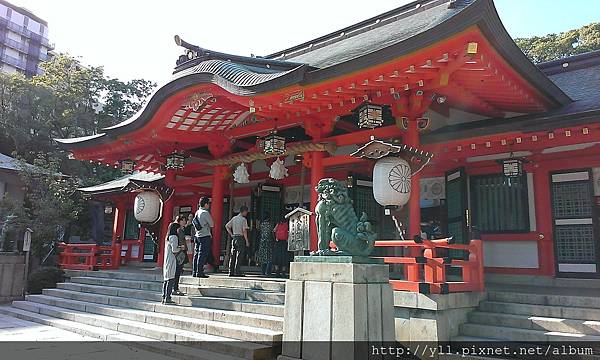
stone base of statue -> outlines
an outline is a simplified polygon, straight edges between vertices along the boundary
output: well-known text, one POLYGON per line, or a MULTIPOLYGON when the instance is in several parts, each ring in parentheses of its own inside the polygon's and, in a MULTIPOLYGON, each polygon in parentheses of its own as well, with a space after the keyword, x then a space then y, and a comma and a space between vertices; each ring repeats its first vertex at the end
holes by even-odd
POLYGON ((391 343, 395 340, 393 294, 389 281, 389 267, 379 260, 362 257, 346 256, 299 256, 291 265, 290 279, 286 284, 286 296, 284 318, 284 330, 281 360, 300 359, 306 360, 321 359, 363 359, 372 358, 373 349, 391 343))

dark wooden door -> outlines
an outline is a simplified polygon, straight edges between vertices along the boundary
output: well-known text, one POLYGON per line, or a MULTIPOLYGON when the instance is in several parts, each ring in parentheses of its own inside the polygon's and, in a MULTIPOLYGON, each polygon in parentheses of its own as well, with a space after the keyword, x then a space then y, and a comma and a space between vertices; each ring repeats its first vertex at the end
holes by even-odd
MULTIPOLYGON (((469 236, 469 219, 468 196, 468 176, 463 168, 459 168, 446 172, 445 177, 446 206, 447 214, 447 228, 448 236, 452 236, 456 244, 466 244, 470 241, 469 236)), ((465 252, 458 250, 451 250, 450 255, 455 258, 462 258, 465 252)))
POLYGON ((557 275, 567 277, 581 277, 585 278, 598 277, 599 271, 599 254, 596 204, 593 197, 593 187, 591 171, 587 169, 583 170, 551 173, 550 180, 555 252, 557 275))

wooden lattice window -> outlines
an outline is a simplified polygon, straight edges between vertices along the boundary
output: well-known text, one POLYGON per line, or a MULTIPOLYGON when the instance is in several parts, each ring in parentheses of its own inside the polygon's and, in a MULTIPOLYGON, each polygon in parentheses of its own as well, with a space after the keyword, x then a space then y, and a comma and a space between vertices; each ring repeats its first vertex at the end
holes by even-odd
POLYGON ((493 175, 473 176, 470 178, 471 186, 471 207, 473 216, 472 223, 478 230, 484 233, 525 232, 530 231, 527 183, 527 179, 525 174, 519 177, 509 178, 501 174, 495 174, 493 175))

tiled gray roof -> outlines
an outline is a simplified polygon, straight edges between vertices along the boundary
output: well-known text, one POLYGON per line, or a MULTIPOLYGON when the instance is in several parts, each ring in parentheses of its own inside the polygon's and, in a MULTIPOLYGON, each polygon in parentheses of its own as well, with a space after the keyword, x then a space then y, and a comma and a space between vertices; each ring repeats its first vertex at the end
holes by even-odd
POLYGON ((411 3, 389 15, 383 14, 375 18, 369 19, 340 31, 290 49, 267 56, 269 58, 305 63, 318 68, 323 68, 341 63, 382 49, 424 32, 443 22, 461 11, 474 1, 470 0, 451 1, 445 0, 432 0, 411 3))
POLYGON ((284 71, 269 71, 265 69, 260 69, 254 68, 230 61, 220 60, 206 60, 197 65, 188 68, 177 73, 177 77, 181 77, 192 74, 205 73, 216 75, 238 86, 243 87, 261 84, 285 75, 297 69, 298 68, 284 71))
MULTIPOLYGON (((568 71, 557 73, 549 76, 550 79, 574 100, 584 100, 592 98, 600 99, 600 63, 594 66, 568 71)), ((600 108, 600 101, 598 105, 600 108)))
POLYGON ((88 187, 80 188, 78 190, 85 193, 100 193, 113 191, 122 189, 126 187, 131 181, 135 181, 150 182, 158 181, 164 178, 164 175, 142 171, 129 175, 124 176, 117 179, 93 186, 88 187))

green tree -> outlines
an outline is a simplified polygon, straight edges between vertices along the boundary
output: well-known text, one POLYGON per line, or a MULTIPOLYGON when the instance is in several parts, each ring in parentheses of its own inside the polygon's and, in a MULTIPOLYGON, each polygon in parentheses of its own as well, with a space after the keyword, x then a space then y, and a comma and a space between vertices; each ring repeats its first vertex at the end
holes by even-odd
POLYGON ((23 166, 21 172, 23 180, 28 190, 23 204, 15 204, 6 199, 0 199, 0 223, 10 215, 17 215, 21 227, 30 226, 34 227, 33 242, 34 251, 39 252, 43 244, 55 239, 59 228, 84 236, 88 227, 86 205, 85 201, 77 191, 78 187, 110 180, 120 175, 118 171, 110 167, 68 159, 68 153, 58 147, 53 139, 92 135, 131 116, 141 108, 144 98, 148 96, 154 87, 154 83, 139 79, 126 82, 107 77, 101 67, 83 67, 76 58, 60 54, 42 65, 44 74, 28 79, 19 74, 0 74, 0 152, 10 153, 22 161, 36 166, 23 166))
POLYGON ((535 36, 528 38, 516 38, 515 42, 521 49, 534 63, 545 62, 600 49, 600 23, 592 23, 583 27, 556 34, 550 34, 543 36, 535 36))

